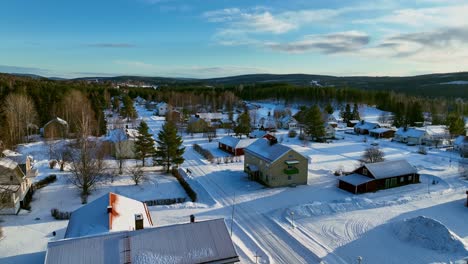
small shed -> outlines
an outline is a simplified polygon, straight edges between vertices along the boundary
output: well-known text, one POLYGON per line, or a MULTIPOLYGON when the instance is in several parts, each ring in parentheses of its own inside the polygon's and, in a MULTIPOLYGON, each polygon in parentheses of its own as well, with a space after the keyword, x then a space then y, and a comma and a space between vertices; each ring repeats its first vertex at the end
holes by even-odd
POLYGON ((358 134, 366 135, 369 134, 369 131, 378 128, 380 128, 380 125, 376 123, 368 122, 367 122, 363 120, 354 126, 354 132, 358 134))
POLYGON ((66 138, 68 135, 69 130, 69 126, 67 122, 64 120, 58 117, 56 117, 45 124, 42 130, 44 138, 49 139, 66 138))

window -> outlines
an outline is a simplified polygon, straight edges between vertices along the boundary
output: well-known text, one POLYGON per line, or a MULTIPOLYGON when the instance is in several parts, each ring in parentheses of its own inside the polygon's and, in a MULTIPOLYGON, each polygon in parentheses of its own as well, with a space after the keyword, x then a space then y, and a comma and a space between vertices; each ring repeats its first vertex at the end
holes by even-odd
POLYGON ((288 180, 292 180, 292 176, 290 175, 288 175, 288 180))
POLYGON ((294 168, 292 166, 292 165, 288 165, 288 169, 294 168))
POLYGON ((366 168, 363 168, 363 175, 366 175, 367 177, 368 172, 366 168))
POLYGON ((10 178, 10 181, 13 181, 13 176, 11 174, 10 178))
POLYGON ((400 177, 400 183, 403 183, 404 181, 404 177, 400 177))
POLYGON ((412 181, 412 175, 411 175, 409 176, 408 177, 408 181, 412 181))

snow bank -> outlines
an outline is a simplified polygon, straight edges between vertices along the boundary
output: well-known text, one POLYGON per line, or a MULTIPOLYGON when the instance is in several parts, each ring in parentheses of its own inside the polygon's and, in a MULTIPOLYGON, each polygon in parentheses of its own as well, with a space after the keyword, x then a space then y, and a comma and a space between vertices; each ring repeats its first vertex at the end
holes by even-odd
POLYGON ((395 234, 400 240, 408 242, 414 245, 420 246, 429 249, 446 252, 462 253, 464 254, 468 252, 466 247, 462 239, 448 229, 445 225, 438 221, 424 216, 420 216, 403 220, 393 224, 393 230, 395 234))

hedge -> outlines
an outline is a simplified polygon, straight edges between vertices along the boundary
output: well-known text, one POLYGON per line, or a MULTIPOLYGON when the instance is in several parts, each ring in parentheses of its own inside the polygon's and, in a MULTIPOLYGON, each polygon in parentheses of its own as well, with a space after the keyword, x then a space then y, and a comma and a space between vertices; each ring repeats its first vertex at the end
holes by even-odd
POLYGON ((39 189, 44 187, 51 183, 55 182, 56 180, 57 179, 55 174, 52 174, 39 181, 34 184, 34 189, 39 189))
POLYGON ((186 200, 186 198, 171 198, 169 199, 160 199, 144 201, 144 203, 148 206, 166 205, 170 205, 178 203, 184 203, 186 200))
POLYGON ((192 202, 196 202, 197 200, 197 194, 191 187, 184 178, 179 172, 178 169, 174 168, 172 171, 172 173, 177 180, 178 180, 180 184, 186 192, 189 197, 192 201, 192 202))
POLYGON ((51 209, 51 215, 57 220, 66 220, 70 219, 71 215, 71 212, 63 212, 55 208, 51 209))
POLYGON ((215 161, 214 160, 214 157, 211 152, 207 150, 202 148, 200 145, 196 144, 193 145, 194 150, 200 154, 206 159, 211 162, 215 161))

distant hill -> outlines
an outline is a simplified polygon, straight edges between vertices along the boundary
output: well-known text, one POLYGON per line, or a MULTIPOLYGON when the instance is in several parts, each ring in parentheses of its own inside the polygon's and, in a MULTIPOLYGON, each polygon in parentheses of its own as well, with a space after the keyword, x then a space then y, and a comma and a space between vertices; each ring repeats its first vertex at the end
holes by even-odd
MULTIPOLYGON (((285 83, 293 85, 305 86, 340 87, 348 87, 373 90, 391 90, 408 94, 414 95, 435 97, 435 96, 468 98, 468 72, 460 72, 456 73, 450 73, 432 74, 404 77, 383 77, 357 76, 343 77, 324 75, 296 74, 254 74, 224 77, 220 78, 197 79, 183 78, 157 77, 129 76, 103 77, 89 77, 73 79, 74 80, 88 80, 109 81, 118 83, 125 82, 138 82, 153 85, 211 85, 215 86, 224 85, 248 85, 260 83, 285 83)), ((41 78, 40 75, 21 75, 36 78, 41 78)))

